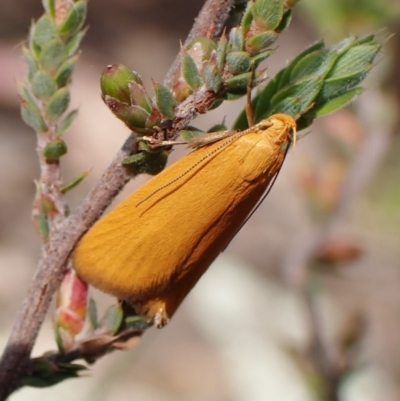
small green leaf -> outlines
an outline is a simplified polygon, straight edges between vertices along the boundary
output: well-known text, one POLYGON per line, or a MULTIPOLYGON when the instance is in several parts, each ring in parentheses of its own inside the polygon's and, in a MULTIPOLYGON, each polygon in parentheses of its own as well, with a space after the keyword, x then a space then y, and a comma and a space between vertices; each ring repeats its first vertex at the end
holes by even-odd
POLYGON ((308 54, 300 60, 292 70, 290 78, 290 83, 294 83, 308 76, 313 76, 313 78, 321 77, 322 78, 326 76, 329 72, 336 60, 336 54, 325 49, 323 49, 308 54))
POLYGON ((318 78, 314 79, 313 77, 305 79, 301 80, 292 85, 290 85, 282 89, 272 97, 271 102, 271 106, 275 109, 275 105, 279 103, 286 98, 290 97, 302 99, 300 100, 303 105, 305 109, 311 104, 318 94, 323 84, 323 80, 318 78))
POLYGON ((187 127, 187 129, 179 131, 179 135, 184 141, 188 141, 193 138, 200 136, 204 134, 204 131, 201 130, 195 127, 187 127))
POLYGON ((113 335, 116 334, 121 326, 123 319, 123 311, 120 304, 116 304, 109 307, 108 307, 102 320, 102 324, 108 333, 113 335))
POLYGON ((42 240, 45 241, 47 240, 49 233, 49 229, 48 218, 44 212, 43 211, 39 211, 39 213, 33 216, 33 223, 36 230, 42 240))
POLYGON ((353 47, 345 52, 337 61, 329 73, 327 78, 347 76, 355 72, 363 70, 367 67, 370 67, 377 54, 378 54, 382 46, 378 45, 362 45, 353 47))
POLYGON ((218 92, 220 88, 222 83, 222 79, 221 74, 216 65, 209 63, 205 66, 204 71, 204 79, 205 85, 207 90, 210 90, 216 93, 218 92))
POLYGON ((290 77, 292 73, 292 71, 300 61, 301 60, 309 54, 315 51, 325 49, 325 45, 323 41, 319 41, 321 42, 317 42, 306 49, 293 59, 287 67, 280 71, 279 76, 280 74, 280 79, 277 87, 281 87, 286 85, 291 82, 290 81, 290 77))
POLYGON ((226 55, 228 43, 227 37, 226 37, 224 33, 220 38, 218 42, 217 49, 217 64, 220 71, 222 70, 225 64, 226 55))
POLYGON ((60 65, 64 60, 67 56, 64 43, 59 39, 55 38, 44 45, 40 57, 40 62, 45 71, 53 75, 60 65))
POLYGON ((252 9, 253 17, 256 24, 266 30, 275 30, 279 25, 282 19, 283 15, 283 4, 282 0, 259 0, 254 3, 252 9))
POLYGON ((131 129, 137 132, 139 128, 144 128, 149 115, 147 111, 138 106, 130 106, 126 103, 120 102, 112 97, 106 96, 104 100, 106 104, 116 117, 122 121, 131 129))
POLYGON ((203 83, 203 82, 196 64, 193 59, 188 53, 184 53, 182 57, 181 66, 182 71, 182 75, 184 79, 191 89, 194 90, 198 89, 203 83))
POLYGON ((78 185, 87 177, 88 173, 89 172, 83 172, 69 181, 61 187, 60 192, 64 194, 76 187, 78 185))
POLYGON ((287 29, 290 24, 292 17, 293 13, 291 9, 287 9, 284 13, 282 18, 278 26, 275 30, 275 32, 280 33, 287 29))
POLYGON ((30 81, 38 70, 39 69, 38 64, 34 57, 32 55, 29 49, 24 46, 23 45, 22 51, 25 62, 27 64, 28 70, 28 80, 30 81))
POLYGON ((130 170, 136 174, 146 173, 145 174, 155 175, 161 172, 165 168, 168 158, 170 151, 160 147, 153 149, 149 147, 145 142, 139 141, 139 148, 140 152, 123 160, 122 164, 130 170))
POLYGON ((240 74, 226 80, 225 83, 225 87, 228 92, 233 92, 236 94, 242 94, 242 95, 246 93, 248 84, 252 74, 251 72, 245 72, 247 73, 240 74))
POLYGON ((79 48, 81 42, 87 31, 86 27, 74 35, 67 41, 66 46, 66 50, 68 55, 71 56, 76 53, 79 48))
POLYGON ((144 86, 133 81, 131 81, 128 85, 128 86, 130 93, 131 99, 131 103, 132 105, 136 105, 142 108, 148 112, 151 112, 152 108, 152 104, 151 99, 144 87, 144 86))
POLYGON ((273 52, 273 50, 268 50, 264 52, 262 52, 251 58, 251 62, 256 66, 258 66, 261 62, 269 57, 270 57, 273 52))
POLYGON ((87 9, 87 2, 83 0, 84 1, 79 1, 75 2, 71 8, 70 8, 66 17, 62 24, 59 26, 58 31, 60 35, 64 35, 70 37, 77 33, 77 31, 81 29, 84 23, 86 17, 87 9))
POLYGON ((44 45, 57 37, 57 29, 53 20, 47 15, 43 15, 32 27, 31 36, 34 44, 40 47, 44 46, 44 45))
POLYGON ((42 132, 46 131, 47 127, 45 122, 42 117, 39 108, 34 104, 23 100, 21 104, 21 115, 24 122, 31 127, 37 132, 42 132))
POLYGON ((331 113, 347 105, 363 92, 363 88, 355 88, 327 102, 321 107, 316 109, 316 116, 322 116, 331 113))
POLYGON ((50 14, 50 15, 53 19, 55 15, 55 0, 42 0, 42 3, 43 7, 48 14, 50 14))
POLYGON ((45 147, 43 151, 43 155, 47 162, 50 163, 57 162, 59 159, 61 157, 67 153, 67 146, 65 142, 60 138, 56 138, 56 139, 50 141, 45 147))
POLYGON ((54 121, 58 119, 67 109, 69 105, 70 99, 70 94, 68 90, 64 87, 62 87, 56 92, 54 94, 50 99, 46 109, 46 115, 49 119, 54 121))
POLYGON ((151 327, 152 323, 150 322, 145 318, 141 316, 128 316, 125 320, 125 325, 126 327, 131 329, 135 329, 139 331, 143 331, 151 327))
POLYGON ((45 101, 49 99, 57 90, 57 86, 52 77, 49 76, 46 72, 42 71, 38 71, 33 77, 31 83, 32 93, 39 99, 45 101))
POLYGON ((77 56, 68 59, 60 65, 56 73, 54 78, 56 83, 58 87, 62 87, 67 85, 70 81, 74 68, 78 58, 77 56))
POLYGON ((91 297, 89 300, 87 312, 88 320, 90 326, 93 331, 97 329, 98 327, 98 316, 97 307, 95 302, 91 297))
POLYGON ((156 97, 156 103, 159 110, 165 118, 174 118, 174 110, 176 106, 176 102, 171 92, 164 85, 157 83, 153 82, 153 85, 156 97))
POLYGON ((244 34, 246 34, 250 28, 251 24, 251 23, 253 20, 253 15, 251 10, 252 8, 252 2, 248 2, 241 22, 241 27, 244 34))
POLYGON ((246 48, 250 55, 254 55, 264 51, 272 44, 275 42, 278 37, 278 34, 272 31, 268 31, 266 32, 262 32, 255 35, 246 41, 246 48))
POLYGON ((232 28, 229 34, 229 40, 230 50, 234 52, 243 50, 245 42, 243 34, 240 28, 236 27, 232 28))
POLYGON ((60 136, 69 128, 77 114, 78 114, 78 110, 72 110, 72 111, 68 113, 66 117, 57 125, 57 130, 56 135, 59 136, 60 136))
POLYGON ((365 77, 371 68, 370 66, 363 71, 361 71, 355 74, 338 78, 332 78, 326 79, 317 100, 318 103, 324 103, 334 98, 335 97, 340 96, 360 83, 365 77))
MULTIPOLYGON (((307 108, 303 106, 301 102, 302 99, 298 97, 287 97, 282 99, 279 103, 273 104, 269 110, 261 117, 261 119, 266 118, 271 115, 277 113, 282 113, 287 114, 293 117, 295 117, 301 113, 301 112, 307 108)), ((309 102, 304 102, 307 103, 309 102)))
POLYGON ((247 53, 242 51, 238 51, 236 52, 231 52, 227 54, 226 59, 226 63, 231 74, 236 75, 244 73, 249 71, 251 64, 251 60, 247 53))

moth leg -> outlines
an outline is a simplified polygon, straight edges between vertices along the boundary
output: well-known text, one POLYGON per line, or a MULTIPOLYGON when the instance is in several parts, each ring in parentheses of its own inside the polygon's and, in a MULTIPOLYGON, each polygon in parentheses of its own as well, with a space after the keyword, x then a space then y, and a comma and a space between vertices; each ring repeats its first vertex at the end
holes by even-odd
POLYGON ((155 148, 163 146, 183 145, 189 144, 188 143, 188 141, 168 140, 159 140, 154 138, 150 136, 144 136, 140 138, 140 140, 147 143, 150 147, 155 148))
POLYGON ((164 308, 159 308, 154 317, 154 324, 158 329, 162 328, 168 324, 169 322, 169 318, 164 308))

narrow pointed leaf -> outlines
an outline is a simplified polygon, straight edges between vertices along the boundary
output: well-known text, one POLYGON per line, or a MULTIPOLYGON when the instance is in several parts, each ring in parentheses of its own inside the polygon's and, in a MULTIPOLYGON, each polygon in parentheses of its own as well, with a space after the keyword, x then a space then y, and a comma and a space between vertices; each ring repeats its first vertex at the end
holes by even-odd
POLYGON ((87 5, 86 1, 82 0, 83 1, 76 1, 73 5, 69 10, 67 15, 65 19, 58 29, 58 31, 61 35, 65 35, 70 37, 76 33, 80 29, 81 29, 84 23, 86 16, 87 9, 87 5))
POLYGON ((184 79, 191 89, 194 90, 198 89, 203 83, 203 82, 196 64, 193 59, 188 53, 184 53, 181 66, 182 70, 182 75, 184 79))
POLYGON ((164 85, 157 83, 153 83, 155 93, 156 97, 156 103, 159 110, 165 117, 169 118, 173 118, 174 114, 174 110, 176 106, 176 102, 171 92, 164 85))

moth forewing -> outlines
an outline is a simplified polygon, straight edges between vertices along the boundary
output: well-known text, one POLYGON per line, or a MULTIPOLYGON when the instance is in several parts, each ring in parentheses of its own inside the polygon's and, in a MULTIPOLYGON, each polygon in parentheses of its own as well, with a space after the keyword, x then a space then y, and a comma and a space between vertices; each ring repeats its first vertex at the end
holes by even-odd
POLYGON ((285 148, 292 140, 290 130, 296 127, 295 121, 289 116, 278 114, 244 131, 236 132, 219 140, 196 149, 173 164, 146 183, 95 224, 79 242, 73 256, 75 269, 81 277, 94 286, 121 299, 128 301, 138 313, 159 324, 168 320, 197 281, 242 226, 257 205, 279 170, 285 158, 285 148))

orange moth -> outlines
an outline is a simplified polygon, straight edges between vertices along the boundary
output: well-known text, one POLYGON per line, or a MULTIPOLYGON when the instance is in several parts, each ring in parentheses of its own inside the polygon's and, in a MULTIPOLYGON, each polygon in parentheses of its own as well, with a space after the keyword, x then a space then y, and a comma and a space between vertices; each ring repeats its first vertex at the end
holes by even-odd
POLYGON ((192 145, 195 149, 146 183, 95 224, 83 237, 78 244, 73 256, 74 267, 80 277, 95 287, 128 302, 138 314, 144 316, 159 327, 166 324, 184 298, 218 255, 223 251, 245 222, 271 185, 282 165, 291 142, 295 139, 296 121, 286 114, 276 114, 243 131, 211 134, 206 135, 192 145))

